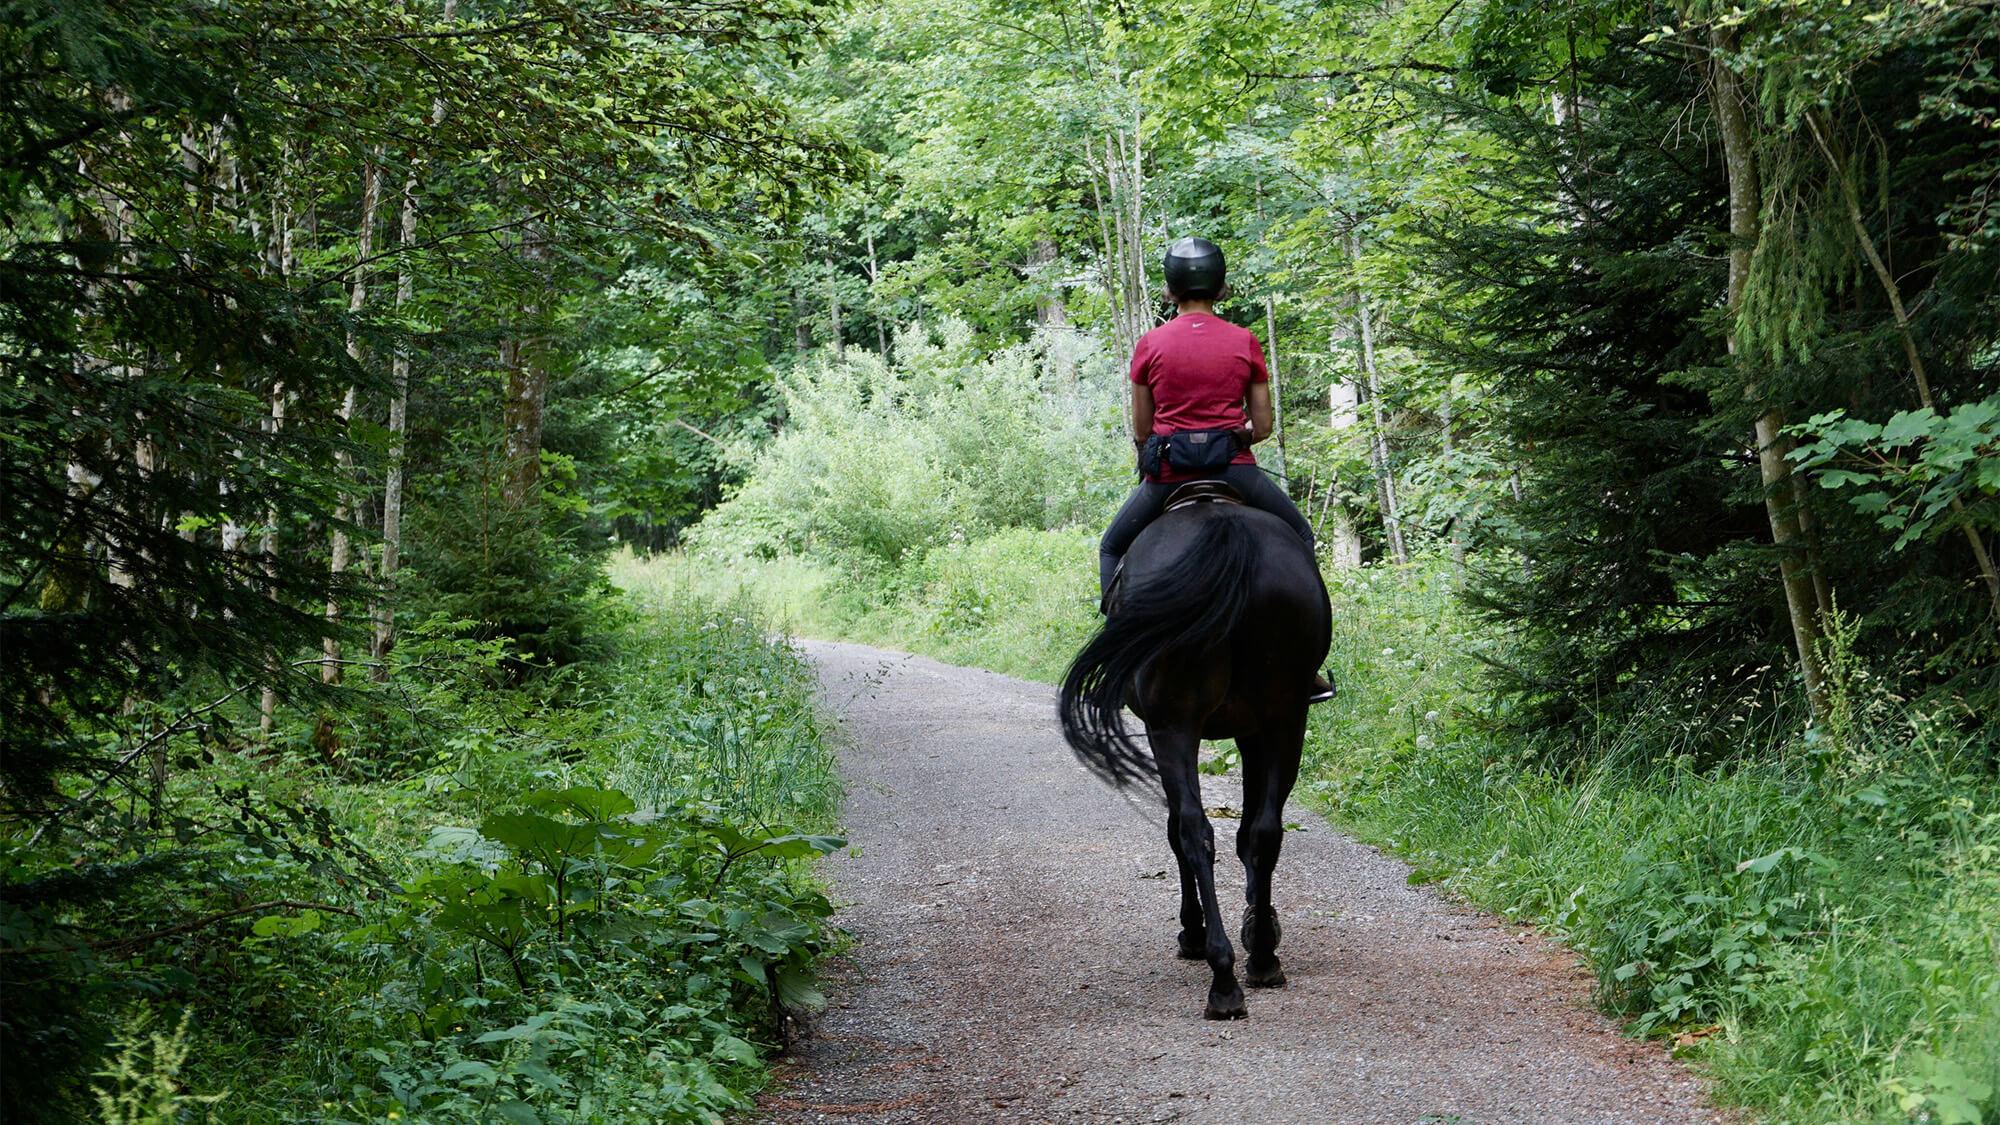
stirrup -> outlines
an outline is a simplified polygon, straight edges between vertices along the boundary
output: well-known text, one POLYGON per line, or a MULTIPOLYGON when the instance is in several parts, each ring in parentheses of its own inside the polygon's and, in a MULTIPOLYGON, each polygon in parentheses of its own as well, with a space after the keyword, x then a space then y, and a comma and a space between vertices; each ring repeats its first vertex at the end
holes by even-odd
POLYGON ((1322 688, 1317 688, 1308 695, 1307 700, 1308 705, 1316 704, 1329 701, 1335 698, 1337 694, 1337 687, 1330 678, 1321 673, 1317 678, 1324 680, 1326 686, 1322 688))

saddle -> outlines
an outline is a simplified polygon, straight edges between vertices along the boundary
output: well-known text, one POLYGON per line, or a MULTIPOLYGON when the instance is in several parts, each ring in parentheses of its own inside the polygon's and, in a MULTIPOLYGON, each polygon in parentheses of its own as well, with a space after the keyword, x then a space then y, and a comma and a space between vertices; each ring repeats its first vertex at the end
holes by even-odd
POLYGON ((1162 512, 1171 512, 1197 505, 1215 503, 1241 505, 1245 502, 1242 496, 1234 487, 1220 480, 1195 480, 1182 483, 1170 493, 1162 512))
MULTIPOLYGON (((1220 480, 1202 479, 1182 483, 1170 492, 1161 514, 1204 504, 1224 504, 1242 506, 1245 502, 1242 496, 1234 487, 1220 480)), ((1099 603, 1099 613, 1107 614, 1113 596, 1118 590, 1124 578, 1126 562, 1121 558, 1099 603)))

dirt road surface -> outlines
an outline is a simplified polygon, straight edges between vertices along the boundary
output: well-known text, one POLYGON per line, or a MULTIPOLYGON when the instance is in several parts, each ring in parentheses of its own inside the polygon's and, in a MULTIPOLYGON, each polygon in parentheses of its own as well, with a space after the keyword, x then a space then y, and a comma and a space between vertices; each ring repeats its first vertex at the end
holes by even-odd
MULTIPOLYGON (((1569 953, 1525 930, 1407 885, 1408 867, 1334 831, 1295 803, 1275 886, 1288 988, 1249 992, 1249 1019, 1220 1023, 1201 1019, 1207 966, 1173 958, 1179 892, 1160 814, 1132 804, 1081 769, 1060 738, 1052 688, 858 645, 804 642, 820 673, 826 704, 845 724, 846 825, 856 852, 826 861, 854 950, 829 966, 829 1010, 800 1036, 753 1119, 775 1125, 815 1122, 1098 1122, 1395 1123, 1402 1125, 1720 1122, 1696 1080, 1653 1044, 1632 1041, 1588 1007, 1589 982, 1569 953)), ((1225 918, 1238 917, 1243 874, 1233 855, 1234 820, 1216 821, 1225 918)), ((1205 778, 1207 806, 1239 806, 1236 781, 1205 778)))

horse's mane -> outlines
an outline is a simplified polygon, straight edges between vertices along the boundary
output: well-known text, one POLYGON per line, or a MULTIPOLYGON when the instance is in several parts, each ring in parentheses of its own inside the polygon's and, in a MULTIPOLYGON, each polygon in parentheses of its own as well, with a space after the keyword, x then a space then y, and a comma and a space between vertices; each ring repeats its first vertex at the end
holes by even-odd
POLYGON ((1179 555, 1168 566, 1148 574, 1143 582, 1124 581, 1103 626, 1072 662, 1061 685, 1058 710, 1066 739, 1084 765, 1114 785, 1156 780, 1156 768, 1150 750, 1127 733, 1121 714, 1135 675, 1153 659, 1196 659, 1226 642, 1247 610, 1251 595, 1249 576, 1258 551, 1255 532, 1238 510, 1205 518, 1179 555))

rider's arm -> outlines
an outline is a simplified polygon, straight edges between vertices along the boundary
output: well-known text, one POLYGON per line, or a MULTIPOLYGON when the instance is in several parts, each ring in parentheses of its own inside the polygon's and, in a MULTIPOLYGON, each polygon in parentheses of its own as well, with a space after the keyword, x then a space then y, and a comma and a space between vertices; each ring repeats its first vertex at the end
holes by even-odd
POLYGON ((1131 388, 1131 422, 1134 445, 1143 445, 1152 432, 1155 412, 1155 401, 1152 388, 1144 383, 1132 383, 1131 388))
POLYGON ((1251 432, 1247 444, 1261 442, 1270 436, 1273 428, 1273 408, 1268 382, 1256 382, 1249 385, 1246 403, 1251 432))

